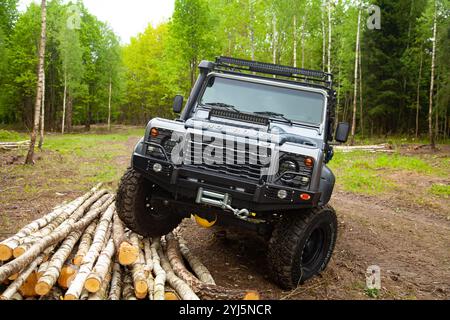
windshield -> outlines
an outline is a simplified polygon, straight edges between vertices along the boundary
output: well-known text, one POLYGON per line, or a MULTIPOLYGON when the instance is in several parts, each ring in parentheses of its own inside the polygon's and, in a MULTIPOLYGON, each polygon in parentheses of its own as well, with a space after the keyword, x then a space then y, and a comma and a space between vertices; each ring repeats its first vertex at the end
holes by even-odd
MULTIPOLYGON (((262 114, 266 113, 269 117, 278 116, 284 116, 284 118, 296 121, 318 125, 322 123, 324 107, 324 96, 320 93, 306 91, 280 87, 257 83, 219 77, 213 77, 209 79, 208 84, 200 101, 200 105, 226 105, 231 106, 238 111, 262 114)), ((274 117, 278 119, 281 117, 274 117)))

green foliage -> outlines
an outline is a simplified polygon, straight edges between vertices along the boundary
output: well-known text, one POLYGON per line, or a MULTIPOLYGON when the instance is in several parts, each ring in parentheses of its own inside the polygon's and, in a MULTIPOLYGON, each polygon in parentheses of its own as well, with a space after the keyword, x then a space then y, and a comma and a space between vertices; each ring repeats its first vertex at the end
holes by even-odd
POLYGON ((438 184, 433 184, 431 188, 430 187, 430 192, 435 195, 443 197, 447 199, 450 198, 450 185, 438 184))
MULTIPOLYGON (((414 134, 417 102, 419 106, 419 134, 427 130, 434 4, 437 1, 437 53, 434 104, 439 120, 439 132, 444 140, 448 131, 448 116, 450 96, 450 27, 449 2, 443 0, 360 0, 176 0, 172 19, 157 26, 149 26, 125 45, 121 45, 117 37, 106 23, 100 21, 86 9, 81 1, 67 3, 60 0, 49 0, 48 5, 48 25, 46 63, 46 97, 48 114, 46 128, 53 130, 60 130, 65 82, 67 87, 68 114, 74 125, 106 122, 108 114, 109 86, 112 87, 112 121, 141 124, 156 116, 172 117, 171 105, 174 94, 188 96, 198 72, 197 66, 201 60, 223 55, 291 65, 312 69, 326 69, 328 38, 328 9, 331 14, 331 69, 335 76, 338 105, 337 114, 340 121, 351 121, 352 115, 356 37, 358 16, 361 11, 362 101, 364 135, 414 134), (377 4, 381 10, 381 30, 370 30, 366 26, 368 4, 377 4), (70 9, 74 3, 79 7, 81 23, 79 29, 70 29, 66 22, 74 15, 70 9), (422 60, 422 71, 419 84, 419 67, 422 60)), ((17 0, 0 0, 0 123, 14 123, 30 128, 36 80, 37 46, 40 27, 39 5, 32 3, 24 13, 17 14, 17 0)), ((361 127, 360 100, 358 96, 357 133, 362 135, 361 127)))
POLYGON ((26 136, 15 131, 1 130, 0 131, 0 142, 14 142, 26 140, 26 136))
MULTIPOLYGON (((361 194, 379 194, 397 188, 396 182, 391 178, 391 174, 399 171, 419 174, 436 177, 448 175, 448 159, 430 159, 430 156, 426 159, 416 156, 405 156, 397 153, 391 154, 385 154, 369 153, 361 151, 355 151, 346 153, 338 151, 329 166, 334 170, 337 177, 338 184, 348 191, 361 194)), ((440 191, 445 192, 446 186, 437 185, 432 188, 432 193, 436 194, 440 191)))

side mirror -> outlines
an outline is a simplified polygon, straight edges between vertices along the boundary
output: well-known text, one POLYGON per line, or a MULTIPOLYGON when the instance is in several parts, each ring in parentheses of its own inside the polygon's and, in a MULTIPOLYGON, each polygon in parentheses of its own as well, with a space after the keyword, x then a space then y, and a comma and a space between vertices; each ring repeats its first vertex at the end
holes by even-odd
POLYGON ((181 112, 183 107, 184 97, 180 95, 176 95, 174 101, 173 105, 173 109, 174 113, 178 113, 177 114, 181 112))
POLYGON ((340 122, 337 127, 336 133, 335 136, 335 140, 338 142, 344 143, 347 142, 350 131, 350 126, 348 122, 340 122))

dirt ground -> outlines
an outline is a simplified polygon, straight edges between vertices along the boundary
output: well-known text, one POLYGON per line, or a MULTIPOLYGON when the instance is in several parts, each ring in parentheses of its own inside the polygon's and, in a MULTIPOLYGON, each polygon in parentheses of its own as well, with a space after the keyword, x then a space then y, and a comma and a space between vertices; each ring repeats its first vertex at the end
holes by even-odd
MULTIPOLYGON (((396 193, 380 196, 363 196, 345 192, 338 185, 331 202, 338 214, 339 234, 334 254, 326 270, 320 275, 294 290, 289 292, 283 291, 270 281, 265 260, 265 242, 249 234, 217 227, 202 229, 189 219, 184 220, 180 230, 192 251, 199 256, 212 273, 218 284, 230 287, 257 289, 265 299, 369 299, 365 292, 365 273, 368 266, 380 265, 382 289, 379 295, 379 299, 450 299, 450 223, 449 200, 444 205, 448 210, 442 213, 442 206, 434 207, 427 205, 421 206, 408 200, 414 193, 414 188, 433 183, 418 174, 408 174, 399 172, 392 178, 407 186, 402 194, 396 193)), ((60 195, 50 194, 31 199, 24 198, 13 203, 0 201, 0 240, 13 233, 22 225, 44 214, 54 206, 65 200, 71 200, 81 192, 67 190, 60 195)), ((5 189, 19 188, 13 176, 8 175, 6 169, 0 177, 0 200, 5 189)), ((18 164, 13 154, 0 154, 0 167, 6 168, 18 164)), ((115 159, 116 164, 124 169, 129 163, 129 156, 120 156, 115 159)), ((126 147, 131 151, 137 139, 131 138, 126 143, 126 147)), ((442 181, 448 182, 449 177, 442 177, 442 181)))

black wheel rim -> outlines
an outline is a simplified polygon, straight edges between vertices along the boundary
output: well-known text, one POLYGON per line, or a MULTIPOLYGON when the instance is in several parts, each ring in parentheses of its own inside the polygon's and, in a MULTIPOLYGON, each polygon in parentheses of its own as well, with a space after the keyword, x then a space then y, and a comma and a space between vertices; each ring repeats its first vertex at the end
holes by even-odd
POLYGON ((305 243, 302 254, 301 259, 301 263, 302 267, 305 271, 314 269, 317 264, 321 262, 323 253, 324 251, 326 235, 326 231, 324 226, 319 226, 313 230, 308 238, 305 243))
POLYGON ((164 209, 162 203, 159 201, 155 201, 155 199, 152 199, 152 193, 156 192, 157 190, 156 186, 152 186, 150 190, 152 191, 146 193, 144 197, 144 209, 146 213, 147 214, 156 219, 161 219, 165 217, 166 216, 163 209, 164 209))

